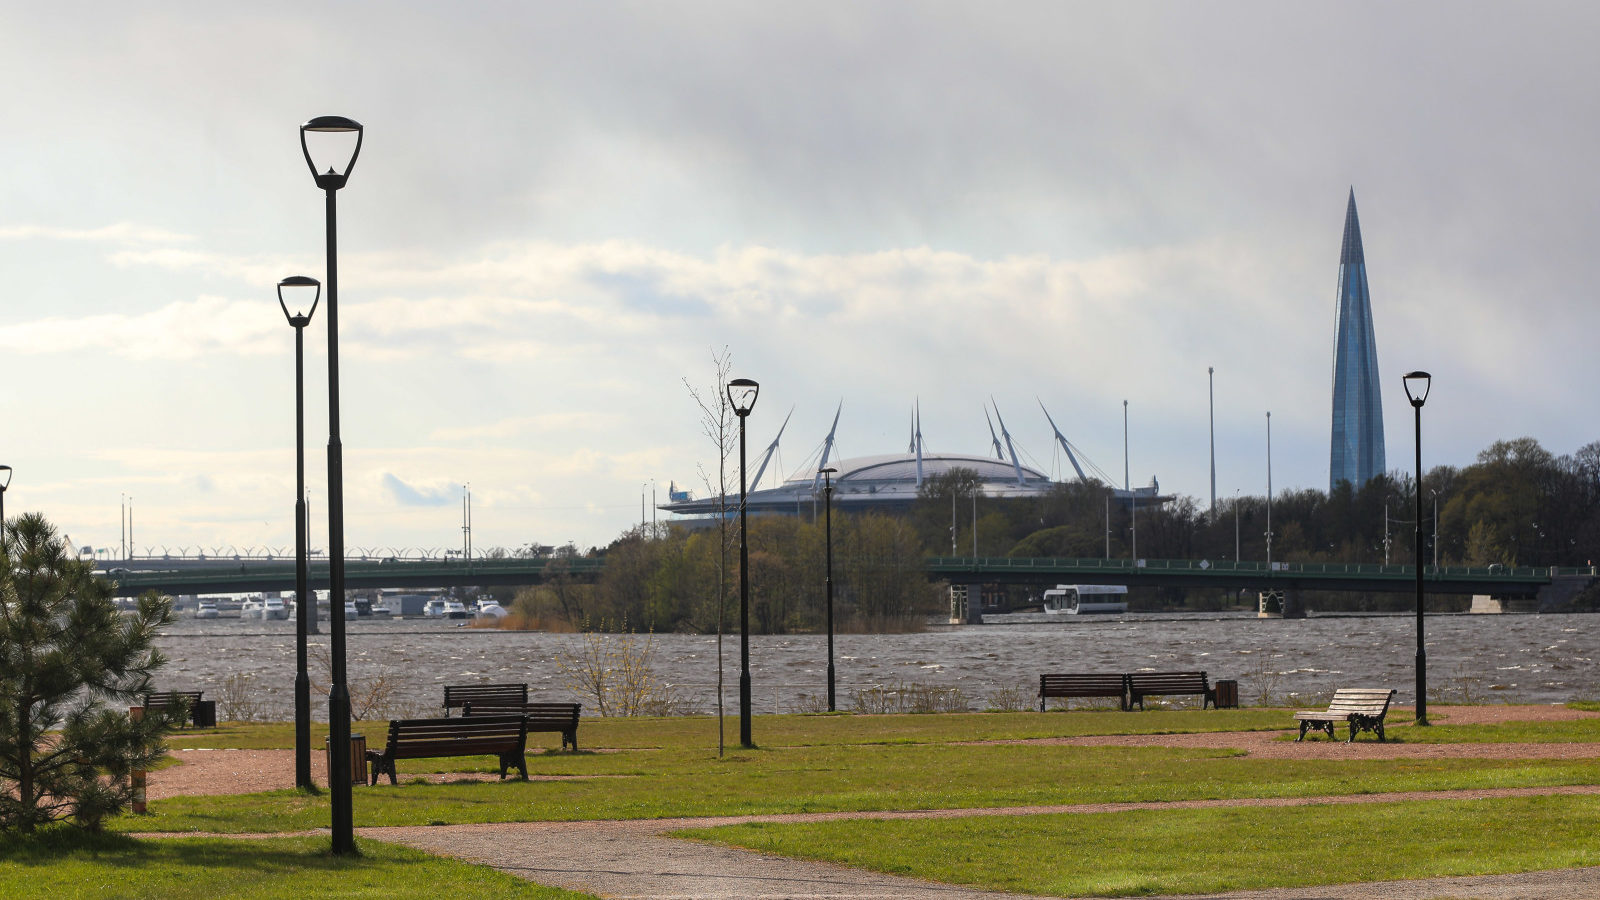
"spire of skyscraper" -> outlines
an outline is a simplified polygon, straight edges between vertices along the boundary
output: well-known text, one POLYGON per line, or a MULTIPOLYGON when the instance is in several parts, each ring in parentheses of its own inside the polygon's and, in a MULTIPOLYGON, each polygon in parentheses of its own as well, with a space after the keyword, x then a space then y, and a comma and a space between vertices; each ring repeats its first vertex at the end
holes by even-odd
POLYGON ((1343 480, 1358 489, 1373 477, 1386 471, 1381 395, 1372 314, 1358 216, 1352 187, 1349 196, 1339 266, 1333 382, 1332 425, 1330 465, 1330 492, 1343 480))

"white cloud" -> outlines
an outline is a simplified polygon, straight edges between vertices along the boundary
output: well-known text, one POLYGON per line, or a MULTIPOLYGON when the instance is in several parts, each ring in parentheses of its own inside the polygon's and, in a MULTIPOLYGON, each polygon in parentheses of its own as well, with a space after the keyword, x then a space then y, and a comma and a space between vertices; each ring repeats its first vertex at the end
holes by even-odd
MULTIPOLYGON (((1589 274, 1600 189, 1588 173, 1596 123, 1580 115, 1600 64, 1585 44, 1599 14, 1589 7, 1540 6, 1509 17, 1469 2, 1443 32, 1431 7, 1357 7, 1336 21, 1315 10, 1243 3, 1212 10, 1024 2, 992 9, 881 4, 776 11, 759 5, 605 8, 541 4, 485 9, 400 4, 356 46, 332 38, 372 15, 358 4, 318 10, 106 5, 67 19, 43 6, 7 13, 0 66, 24 74, 0 173, 0 257, 9 281, 0 351, 49 390, 8 394, 6 462, 23 462, 9 498, 115 529, 115 493, 137 485, 149 526, 186 541, 286 540, 290 338, 271 292, 285 274, 322 275, 322 206, 300 158, 293 127, 313 112, 352 113, 369 127, 358 172, 340 198, 341 326, 350 520, 367 541, 449 542, 449 509, 396 509, 382 475, 431 491, 471 479, 484 504, 484 531, 600 543, 636 515, 640 480, 690 480, 705 451, 681 378, 705 376, 709 348, 731 347, 738 371, 764 384, 751 442, 761 446, 792 404, 789 467, 821 437, 841 396, 840 450, 855 455, 902 448, 910 403, 921 396, 925 430, 940 449, 977 451, 987 443, 980 405, 993 394, 1022 445, 1044 455, 1050 436, 1032 401, 1040 395, 1072 440, 1113 471, 1121 449, 1121 400, 1130 400, 1133 467, 1191 494, 1206 489, 1206 366, 1216 366, 1219 488, 1264 489, 1263 411, 1274 410, 1277 484, 1319 486, 1326 477, 1327 404, 1335 268, 1346 187, 1354 181, 1363 216, 1382 368, 1392 395, 1407 368, 1435 371, 1428 454, 1463 463, 1490 440, 1530 432, 1560 453, 1592 438, 1593 405, 1580 374, 1597 326, 1589 274)), ((323 416, 325 310, 308 334, 308 422, 323 416)), ((1390 460, 1403 458, 1409 410, 1389 396, 1390 460)))
POLYGON ((96 228, 72 228, 32 225, 0 227, 0 240, 44 240, 125 244, 165 244, 189 242, 194 241, 194 236, 136 223, 124 222, 96 228))

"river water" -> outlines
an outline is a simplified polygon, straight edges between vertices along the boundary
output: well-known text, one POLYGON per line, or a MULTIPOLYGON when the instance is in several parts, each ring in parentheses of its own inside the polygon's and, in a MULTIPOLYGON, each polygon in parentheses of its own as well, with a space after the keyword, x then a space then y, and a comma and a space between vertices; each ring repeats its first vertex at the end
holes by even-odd
MULTIPOLYGON (((1245 706, 1315 698, 1342 686, 1397 688, 1397 704, 1414 700, 1416 635, 1414 616, 1328 616, 1289 621, 1228 614, 1067 617, 1018 614, 988 617, 988 624, 943 628, 915 634, 835 636, 838 708, 853 709, 857 697, 909 696, 918 690, 976 709, 1036 702, 1039 673, 1120 671, 1205 669, 1212 680, 1236 679, 1245 706)), ((382 683, 373 718, 439 715, 443 684, 526 681, 536 699, 578 701, 595 708, 561 673, 557 656, 582 651, 583 636, 467 628, 438 619, 361 620, 347 626, 348 679, 354 696, 382 683)), ((1600 698, 1600 647, 1593 615, 1430 615, 1426 621, 1428 685, 1431 700, 1548 703, 1600 698)), ((157 642, 170 661, 157 680, 161 689, 204 690, 208 699, 225 699, 224 683, 233 677, 232 697, 247 697, 257 718, 292 720, 295 667, 294 621, 184 618, 169 626, 157 642)), ((756 713, 813 710, 826 698, 826 638, 820 635, 753 637, 751 642, 752 702, 756 713)), ((680 712, 714 712, 718 661, 716 637, 666 634, 634 637, 637 648, 650 640, 655 683, 668 686, 680 712)), ((736 635, 724 639, 725 704, 736 711, 740 645, 736 635)), ((312 684, 326 683, 327 633, 310 638, 312 684)), ((621 637, 600 637, 600 644, 615 650, 621 637)), ((315 697, 316 717, 325 718, 325 699, 315 697)))

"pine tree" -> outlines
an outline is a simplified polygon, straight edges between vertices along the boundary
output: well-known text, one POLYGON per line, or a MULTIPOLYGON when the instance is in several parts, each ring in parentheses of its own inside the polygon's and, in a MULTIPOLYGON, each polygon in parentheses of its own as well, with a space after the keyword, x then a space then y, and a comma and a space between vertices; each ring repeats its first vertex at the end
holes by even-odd
POLYGON ((169 725, 165 710, 132 722, 125 708, 139 704, 165 658, 153 646, 156 630, 172 620, 170 601, 151 592, 140 598, 133 615, 123 616, 113 601, 109 584, 93 575, 88 564, 72 557, 52 526, 40 514, 25 514, 0 527, 0 830, 25 830, 66 817, 85 827, 97 828, 105 817, 124 810, 131 799, 130 772, 149 768, 166 754, 160 737, 169 725))

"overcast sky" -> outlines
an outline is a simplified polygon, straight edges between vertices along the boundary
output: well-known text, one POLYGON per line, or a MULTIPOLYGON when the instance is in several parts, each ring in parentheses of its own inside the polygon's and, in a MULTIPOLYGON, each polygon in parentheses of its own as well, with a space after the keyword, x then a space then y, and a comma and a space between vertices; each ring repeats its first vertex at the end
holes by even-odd
MULTIPOLYGON (((1 462, 16 468, 5 511, 42 510, 80 545, 117 545, 121 497, 132 495, 138 548, 293 547, 293 338, 273 295, 281 276, 324 275, 322 200, 299 153, 297 125, 316 114, 349 115, 368 129, 359 162, 339 200, 341 368, 348 548, 459 547, 461 484, 472 484, 476 546, 607 542, 639 519, 642 484, 704 487, 698 471, 715 459, 683 380, 709 385, 713 350, 729 348, 737 375, 762 382, 749 439, 754 456, 793 408, 780 459, 785 476, 808 462, 842 400, 837 447, 845 457, 904 451, 916 401, 930 451, 985 453, 989 397, 1034 465, 1066 478, 1038 400, 1089 458, 1121 481, 1123 400, 1129 401, 1132 480, 1208 500, 1207 366, 1215 366, 1217 493, 1266 493, 1266 411, 1272 411, 1273 487, 1327 488, 1337 262, 1347 193, 1354 185, 1365 237, 1391 469, 1411 470, 1413 428, 1400 375, 1418 367, 1436 376, 1425 414, 1425 464, 1467 464, 1492 440, 1530 435, 1559 455, 1598 438, 1593 352, 1600 179, 1596 179, 1599 9, 1590 4, 390 3, 0 5, 0 268, 1 462)), ((325 542, 326 316, 320 309, 307 334, 307 457, 315 545, 325 542)))

